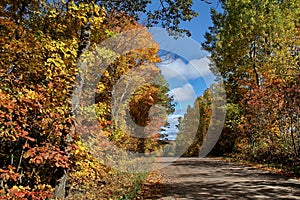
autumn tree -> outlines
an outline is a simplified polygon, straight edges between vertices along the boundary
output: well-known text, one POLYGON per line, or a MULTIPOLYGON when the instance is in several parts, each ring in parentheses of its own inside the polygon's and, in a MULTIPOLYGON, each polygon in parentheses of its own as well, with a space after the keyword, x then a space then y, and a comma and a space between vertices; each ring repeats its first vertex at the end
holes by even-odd
MULTIPOLYGON (((299 73, 299 37, 298 33, 299 21, 299 14, 300 10, 298 1, 232 1, 222 1, 222 7, 224 10, 221 14, 214 10, 211 12, 214 25, 210 27, 210 31, 205 35, 206 40, 203 44, 203 48, 210 52, 215 65, 211 66, 212 70, 220 72, 219 78, 224 80, 229 106, 233 112, 227 116, 226 124, 232 124, 231 128, 223 131, 231 132, 240 136, 235 143, 235 150, 242 148, 241 154, 246 158, 261 162, 274 162, 275 157, 279 156, 274 152, 283 151, 286 145, 294 148, 292 143, 283 145, 278 141, 294 140, 292 135, 288 136, 287 131, 291 129, 295 131, 297 126, 281 128, 282 122, 287 123, 286 117, 283 113, 293 112, 287 106, 285 98, 290 95, 282 94, 288 91, 294 91, 292 96, 297 95, 297 91, 289 89, 297 86, 295 81, 299 73), (242 146, 246 146, 250 145, 247 152, 242 146), (284 91, 279 92, 281 87, 284 91)), ((288 164, 283 161, 275 161, 278 163, 288 164)))
MULTIPOLYGON (((150 138, 157 139, 161 138, 160 137, 161 126, 162 127, 167 125, 167 115, 174 112, 174 106, 172 103, 172 99, 167 94, 168 90, 168 85, 160 73, 159 73, 152 84, 144 85, 137 90, 133 95, 129 104, 130 108, 129 112, 132 119, 134 123, 139 126, 134 128, 135 134, 139 138, 137 143, 137 147, 136 151, 142 153, 146 153, 146 146, 147 140, 152 139, 150 138)), ((154 149, 150 147, 150 151, 154 149)))
POLYGON ((46 198, 51 196, 53 190, 69 165, 68 160, 68 153, 74 148, 68 141, 68 136, 72 136, 72 123, 71 108, 68 97, 73 89, 72 84, 76 70, 76 55, 77 41, 67 37, 64 41, 54 40, 48 32, 38 31, 30 26, 29 16, 39 17, 40 22, 54 19, 50 13, 54 12, 51 6, 43 8, 49 15, 37 14, 41 11, 38 2, 13 2, 5 2, 1 7, 1 50, 3 56, 1 60, 1 142, 2 146, 1 151, 1 192, 9 195, 13 198, 46 198))
MULTIPOLYGON (((178 127, 179 131, 177 135, 176 140, 177 154, 185 156, 205 156, 212 152, 214 154, 216 153, 218 148, 220 148, 220 143, 221 142, 217 143, 221 132, 223 128, 226 109, 224 91, 222 82, 212 85, 204 91, 203 95, 198 97, 194 102, 193 107, 189 106, 183 118, 180 117, 178 127)), ((225 147, 221 144, 221 148, 225 147)))
MULTIPOLYGON (((73 118, 77 110, 71 106, 71 96, 74 92, 74 80, 80 80, 76 88, 83 89, 85 85, 82 74, 84 70, 81 59, 87 52, 95 50, 96 46, 108 38, 126 30, 126 27, 137 28, 138 14, 145 11, 146 7, 152 1, 128 1, 124 2, 116 1, 20 1, 3 0, 0 4, 0 48, 1 54, 0 61, 1 65, 0 74, 0 139, 2 147, 0 151, 1 162, 0 167, 1 176, 0 185, 0 193, 8 198, 43 199, 54 197, 61 198, 65 196, 66 177, 67 171, 73 179, 72 185, 77 180, 88 181, 82 177, 87 173, 103 175, 106 168, 89 155, 82 145, 75 128, 77 122, 73 118), (85 171, 89 166, 93 169, 85 171), (82 169, 84 173, 76 173, 82 169)), ((171 31, 188 32, 179 29, 180 21, 190 20, 197 14, 191 9, 192 1, 161 1, 163 8, 155 11, 147 11, 147 17, 148 25, 160 23, 171 31)), ((126 56, 116 61, 114 67, 108 67, 108 71, 104 74, 98 89, 101 91, 103 84, 110 94, 112 86, 115 82, 110 80, 117 80, 133 66, 146 60, 157 59, 156 50, 150 48, 138 53, 131 53, 132 57, 126 56), (104 76, 109 80, 104 81, 104 76), (120 61, 123 65, 117 65, 120 61)), ((109 124, 109 108, 106 104, 111 98, 96 98, 96 102, 99 106, 97 112, 104 118, 99 121, 105 125, 109 124)), ((153 89, 160 88, 156 85, 153 89)), ((154 94, 164 94, 164 89, 163 92, 154 94)))

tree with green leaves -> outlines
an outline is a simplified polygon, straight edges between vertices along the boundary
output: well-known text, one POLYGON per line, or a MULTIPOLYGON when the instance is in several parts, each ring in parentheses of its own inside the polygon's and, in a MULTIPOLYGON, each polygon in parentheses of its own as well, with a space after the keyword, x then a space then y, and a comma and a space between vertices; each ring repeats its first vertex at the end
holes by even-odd
MULTIPOLYGON (((211 11, 212 19, 214 24, 205 35, 206 41, 202 44, 203 48, 211 53, 211 57, 214 63, 210 68, 215 72, 221 72, 215 75, 224 80, 230 111, 227 115, 226 124, 230 125, 224 131, 237 135, 236 139, 234 149, 240 151, 244 158, 260 162, 275 162, 292 166, 283 160, 278 161, 277 157, 285 157, 277 155, 279 151, 284 152, 288 149, 289 154, 297 155, 294 149, 298 148, 295 141, 295 132, 298 128, 298 123, 291 124, 286 120, 291 118, 284 115, 290 112, 291 117, 298 116, 298 105, 294 104, 294 112, 289 108, 291 100, 287 100, 287 96, 298 96, 298 91, 292 88, 297 88, 297 80, 300 72, 299 61, 299 24, 300 8, 298 0, 286 1, 278 1, 272 0, 266 1, 256 0, 252 1, 244 0, 235 1, 227 0, 221 1, 223 12, 218 14, 215 10, 211 11)), ((298 163, 296 156, 292 156, 291 162, 293 166, 298 163)))
POLYGON ((225 81, 228 93, 229 100, 235 102, 240 100, 240 94, 250 89, 261 85, 265 80, 265 74, 269 74, 269 76, 292 77, 296 75, 298 71, 296 58, 291 55, 297 47, 296 29, 299 25, 299 3, 296 1, 249 1, 245 0, 237 1, 222 1, 223 13, 218 13, 212 9, 212 18, 214 25, 205 35, 206 39, 202 46, 206 50, 211 53, 211 57, 215 64, 212 69, 216 68, 220 74, 217 74, 225 81))

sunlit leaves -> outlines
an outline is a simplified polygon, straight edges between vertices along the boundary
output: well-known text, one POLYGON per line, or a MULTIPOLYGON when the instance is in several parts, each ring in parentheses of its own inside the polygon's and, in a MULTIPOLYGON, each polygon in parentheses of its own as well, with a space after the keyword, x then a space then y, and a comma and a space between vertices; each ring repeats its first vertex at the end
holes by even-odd
MULTIPOLYGON (((20 176, 21 178, 13 182, 9 180, 5 181, 5 186, 2 192, 9 193, 13 196, 18 194, 25 198, 38 198, 34 195, 40 195, 42 199, 51 196, 52 191, 50 185, 54 186, 53 181, 61 175, 56 174, 58 169, 69 168, 67 153, 71 147, 67 147, 65 140, 66 135, 70 133, 70 128, 72 124, 70 113, 71 109, 68 100, 76 72, 75 66, 77 41, 73 39, 69 39, 53 40, 49 33, 41 28, 40 30, 35 32, 36 27, 31 25, 29 21, 26 25, 13 22, 9 18, 1 17, 1 35, 0 40, 2 45, 1 50, 4 56, 0 60, 2 66, 0 75, 1 83, 0 123, 1 125, 1 169, 5 170, 8 165, 14 166, 14 172, 20 176), (44 183, 49 186, 43 188, 44 183), (41 166, 47 166, 40 170, 41 166), (8 34, 11 38, 6 38, 8 34), (11 188, 13 186, 20 189, 11 188)), ((54 17, 57 13, 52 10, 49 14, 50 19, 54 17)), ((40 15, 40 25, 44 23, 45 16, 40 15)), ((32 12, 32 20, 37 16, 32 12)), ((59 22, 55 25, 64 28, 64 25, 59 26, 59 22)), ((16 3, 12 6, 18 6, 16 3)), ((7 15, 12 14, 8 12, 7 15)))
MULTIPOLYGON (((152 48, 142 48, 119 56, 115 51, 117 49, 98 48, 99 44, 109 38, 114 37, 120 32, 133 29, 140 29, 142 37, 146 42, 152 36, 134 20, 135 13, 145 9, 146 5, 151 2, 144 1, 121 4, 116 1, 110 1, 112 6, 117 4, 118 9, 112 8, 108 9, 109 5, 95 1, 88 3, 84 1, 15 1, 5 0, 0 3, 0 50, 1 54, 0 63, 0 136, 1 146, 0 153, 1 165, 0 193, 12 198, 43 199, 51 197, 54 189, 61 180, 62 176, 69 170, 71 179, 68 183, 74 193, 83 188, 87 191, 95 187, 94 194, 99 194, 98 188, 106 186, 105 180, 107 174, 117 178, 116 172, 108 173, 108 168, 89 154, 80 141, 72 114, 71 97, 74 87, 75 77, 80 73, 88 75, 94 74, 102 77, 96 88, 96 101, 94 105, 87 105, 81 110, 83 117, 94 111, 102 133, 96 133, 96 140, 101 141, 91 145, 99 145, 100 153, 104 152, 109 147, 108 143, 101 140, 103 135, 128 150, 137 150, 137 139, 132 137, 119 127, 110 129, 114 124, 111 118, 112 109, 110 104, 113 88, 120 78, 128 73, 133 69, 145 70, 145 74, 153 77, 158 76, 156 83, 145 85, 132 95, 132 111, 134 118, 147 124, 149 110, 156 103, 166 106, 169 114, 174 110, 171 100, 167 95, 168 87, 157 68, 146 68, 151 63, 155 63, 160 61, 158 54, 158 44, 154 43, 149 44, 152 48), (96 60, 98 64, 110 60, 116 60, 106 70, 102 71, 88 66, 81 71, 77 69, 80 64, 91 60, 87 51, 96 52, 103 60, 96 60), (89 44, 84 47, 85 51, 80 50, 85 42, 89 44), (83 28, 87 26, 90 30, 84 32, 83 28), (140 106, 141 110, 135 110, 136 105, 140 106), (84 37, 88 31, 90 37, 84 37), (93 184, 87 177, 92 177, 93 184)), ((179 19, 190 20, 195 14, 191 9, 192 1, 185 3, 181 2, 171 3, 172 12, 166 15, 162 13, 156 13, 162 16, 176 17, 173 19, 168 18, 167 26, 173 30, 178 30, 179 19)), ((147 148, 152 149, 159 134, 152 130, 148 130, 150 137, 155 136, 155 139, 149 139, 147 148)), ((119 181, 119 192, 131 175, 121 175, 125 182, 119 181)), ((78 122, 88 122, 89 118, 78 122)), ((160 120, 164 124, 164 117, 160 120)))

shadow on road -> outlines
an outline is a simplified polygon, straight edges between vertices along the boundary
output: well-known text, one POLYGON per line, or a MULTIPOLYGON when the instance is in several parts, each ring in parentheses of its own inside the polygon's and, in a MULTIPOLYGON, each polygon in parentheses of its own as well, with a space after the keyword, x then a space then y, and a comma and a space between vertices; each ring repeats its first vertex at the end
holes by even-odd
POLYGON ((160 199, 300 199, 300 181, 281 175, 271 173, 267 171, 259 170, 250 167, 246 167, 217 160, 205 158, 206 159, 194 158, 181 158, 162 170, 166 175, 166 180, 163 184, 162 195, 160 199))

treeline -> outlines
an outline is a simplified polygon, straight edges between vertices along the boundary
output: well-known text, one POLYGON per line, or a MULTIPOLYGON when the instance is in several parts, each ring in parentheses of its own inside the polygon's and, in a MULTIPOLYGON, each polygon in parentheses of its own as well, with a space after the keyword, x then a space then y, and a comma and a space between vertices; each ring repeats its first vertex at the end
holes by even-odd
POLYGON ((141 139, 141 135, 134 136, 128 133, 126 121, 115 122, 111 115, 118 116, 122 119, 130 115, 134 122, 142 127, 150 123, 149 113, 152 105, 156 104, 167 107, 167 112, 172 112, 174 108, 167 94, 168 87, 159 70, 150 64, 161 61, 158 54, 159 46, 151 40, 151 36, 142 25, 137 24, 140 12, 147 15, 147 25, 160 24, 170 30, 189 35, 188 31, 179 28, 180 21, 191 20, 196 14, 191 8, 193 2, 177 1, 162 1, 164 9, 146 11, 146 7, 152 1, 144 0, 123 2, 111 0, 96 1, 64 0, 58 1, 36 0, 5 0, 0 3, 0 141, 0 199, 46 199, 50 198, 101 199, 109 198, 120 199, 133 199, 146 174, 122 173, 107 166, 105 162, 89 152, 83 141, 92 134, 97 143, 97 155, 105 154, 108 144, 101 141, 108 141, 125 150, 144 153, 156 149, 158 134, 152 130, 132 131, 147 135, 141 139), (124 37, 122 42, 105 48, 100 46, 104 41, 118 37, 118 33, 135 30, 144 41, 140 40, 140 48, 145 42, 147 47, 121 52, 118 45, 130 44, 132 38, 124 37), (118 104, 129 108, 129 113, 120 112, 111 106, 113 100, 119 100, 118 104), (94 102, 81 102, 74 98, 90 95, 91 90, 94 94, 94 102), (117 95, 113 92, 130 92, 126 103, 114 97, 121 97, 122 93, 117 95), (125 86, 133 83, 142 83, 131 91, 125 86), (95 112, 95 119, 88 118, 90 112, 95 112), (88 85, 97 79, 95 89, 88 85), (117 89, 113 86, 120 82, 125 84, 117 89), (156 78, 153 82, 143 84, 149 78, 156 78), (125 75, 133 70, 135 77, 125 75), (101 127, 100 131, 96 132, 95 126, 101 127), (103 68, 104 63, 110 63, 107 67, 103 68), (146 77, 140 76, 143 71, 146 77), (101 140, 104 136, 107 140, 101 140))
MULTIPOLYGON (((299 53, 300 47, 300 4, 298 0, 284 1, 262 1, 258 0, 248 1, 227 0, 222 2, 223 13, 218 13, 215 9, 211 10, 213 25, 205 35, 206 40, 202 45, 204 49, 210 52, 212 61, 211 69, 216 75, 218 80, 222 80, 225 88, 227 97, 226 116, 224 127, 218 142, 212 151, 210 155, 223 156, 230 156, 258 163, 279 165, 293 170, 300 174, 300 61, 299 53)), ((185 155, 197 155, 202 143, 205 139, 211 115, 211 93, 216 86, 212 86, 200 97, 196 101, 194 106, 190 108, 179 124, 180 131, 178 137, 179 143, 185 135, 186 126, 197 116, 200 121, 195 140, 185 155)))

